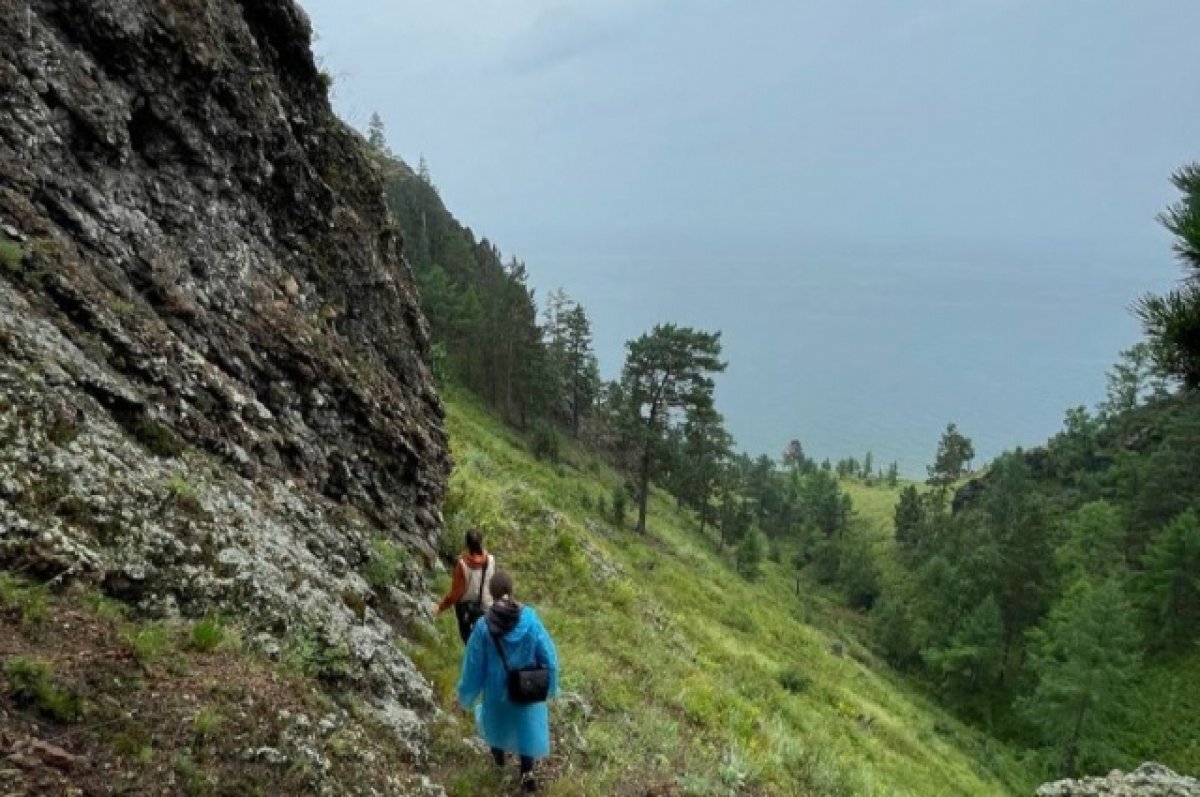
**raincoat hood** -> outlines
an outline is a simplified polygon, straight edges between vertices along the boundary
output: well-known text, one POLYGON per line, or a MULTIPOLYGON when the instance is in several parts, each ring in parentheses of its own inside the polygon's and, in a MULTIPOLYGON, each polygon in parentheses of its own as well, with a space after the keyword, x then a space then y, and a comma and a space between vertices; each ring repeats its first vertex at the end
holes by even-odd
POLYGON ((494 634, 498 634, 506 641, 516 642, 525 636, 536 624, 536 618, 533 610, 509 599, 493 602, 487 614, 488 631, 494 634))

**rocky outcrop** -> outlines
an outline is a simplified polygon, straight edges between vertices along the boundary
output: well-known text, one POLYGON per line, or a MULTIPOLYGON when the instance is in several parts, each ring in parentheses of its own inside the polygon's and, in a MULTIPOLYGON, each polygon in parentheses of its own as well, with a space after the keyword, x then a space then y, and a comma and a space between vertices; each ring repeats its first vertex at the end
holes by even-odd
POLYGON ((1123 773, 1117 770, 1102 778, 1097 777, 1074 780, 1064 780, 1043 785, 1036 792, 1037 797, 1200 797, 1200 782, 1193 778, 1179 775, 1166 767, 1155 763, 1145 763, 1131 773, 1123 773))
POLYGON ((435 556, 448 462, 440 403, 427 364, 427 330, 378 179, 357 138, 330 112, 326 79, 313 63, 308 19, 291 0, 0 0, 0 565, 58 581, 86 579, 154 614, 225 611, 262 633, 261 646, 275 651, 302 636, 320 655, 323 677, 363 688, 402 737, 419 739, 420 721, 411 709, 430 705, 430 691, 392 639, 395 621, 417 617, 424 590, 419 571, 435 556), (390 584, 363 579, 364 568, 383 555, 390 584))

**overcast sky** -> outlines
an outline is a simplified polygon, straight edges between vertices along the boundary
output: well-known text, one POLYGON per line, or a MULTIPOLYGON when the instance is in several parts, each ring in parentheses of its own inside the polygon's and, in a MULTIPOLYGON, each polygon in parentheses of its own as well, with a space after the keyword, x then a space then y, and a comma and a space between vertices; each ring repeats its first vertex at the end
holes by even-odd
MULTIPOLYGON (((360 130, 374 110, 383 117, 392 149, 413 163, 423 153, 448 207, 466 224, 527 261, 540 292, 560 284, 592 306, 613 300, 601 285, 604 271, 635 282, 640 273, 672 309, 689 285, 688 259, 711 256, 702 276, 735 275, 755 259, 802 251, 833 263, 855 251, 884 264, 894 252, 951 270, 1045 268, 1047 261, 1095 269, 1079 280, 1117 281, 1130 298, 1174 279, 1168 241, 1153 219, 1174 196, 1166 178, 1177 165, 1200 156, 1200 46, 1200 1, 1191 0, 555 0, 302 0, 317 29, 316 53, 335 78, 335 105, 360 130)), ((596 332, 606 373, 616 370, 620 340, 664 317, 653 302, 623 309, 588 307, 609 324, 596 332)), ((1111 311, 1126 343, 1131 325, 1120 307, 1111 311)))

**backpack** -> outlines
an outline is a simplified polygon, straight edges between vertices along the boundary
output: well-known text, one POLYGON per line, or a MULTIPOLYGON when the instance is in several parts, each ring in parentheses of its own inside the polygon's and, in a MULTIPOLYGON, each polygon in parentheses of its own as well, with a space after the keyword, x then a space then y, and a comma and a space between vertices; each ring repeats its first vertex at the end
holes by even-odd
POLYGON ((525 705, 545 702, 549 696, 550 672, 548 667, 536 663, 513 671, 509 666, 499 634, 489 632, 500 658, 506 674, 506 689, 510 701, 519 705, 525 705))
POLYGON ((483 592, 486 587, 488 569, 493 558, 489 555, 485 562, 480 579, 479 590, 475 600, 463 600, 454 605, 461 638, 465 643, 469 638, 475 623, 484 615, 483 602, 483 592))

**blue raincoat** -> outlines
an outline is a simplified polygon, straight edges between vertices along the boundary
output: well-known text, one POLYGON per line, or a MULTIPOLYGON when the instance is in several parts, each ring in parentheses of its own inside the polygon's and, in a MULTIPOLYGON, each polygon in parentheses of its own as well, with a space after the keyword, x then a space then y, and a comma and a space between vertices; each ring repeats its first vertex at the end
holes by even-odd
MULTIPOLYGON (((520 755, 541 758, 549 755, 549 730, 548 707, 546 702, 526 705, 513 704, 508 698, 505 671, 484 617, 477 621, 468 642, 457 690, 459 704, 468 711, 482 693, 482 703, 474 709, 480 734, 489 746, 520 755)), ((514 670, 537 663, 547 666, 550 671, 550 697, 556 696, 558 687, 558 667, 555 647, 534 609, 523 606, 516 626, 501 638, 509 666, 514 670)))

